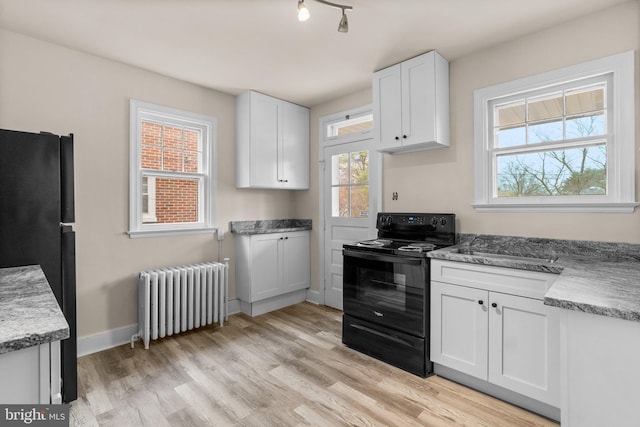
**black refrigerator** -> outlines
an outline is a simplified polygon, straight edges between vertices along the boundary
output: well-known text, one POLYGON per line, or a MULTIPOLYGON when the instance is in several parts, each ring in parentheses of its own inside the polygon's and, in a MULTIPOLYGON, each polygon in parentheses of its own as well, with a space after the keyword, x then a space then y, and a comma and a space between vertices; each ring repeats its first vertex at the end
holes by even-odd
POLYGON ((7 130, 0 130, 0 268, 37 264, 41 266, 70 327, 70 338, 61 341, 63 402, 70 402, 77 399, 76 284, 75 261, 75 234, 71 224, 75 221, 74 206, 73 135, 61 136, 45 133, 30 133, 7 130))

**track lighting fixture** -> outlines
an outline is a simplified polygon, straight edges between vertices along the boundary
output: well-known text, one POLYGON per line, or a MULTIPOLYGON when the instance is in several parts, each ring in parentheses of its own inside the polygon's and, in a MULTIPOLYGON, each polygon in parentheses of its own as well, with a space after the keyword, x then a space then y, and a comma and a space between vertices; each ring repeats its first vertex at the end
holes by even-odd
POLYGON ((298 0, 298 20, 301 22, 307 21, 309 19, 310 15, 309 11, 304 4, 304 0, 298 0))
MULTIPOLYGON (((346 10, 353 10, 352 6, 341 5, 324 0, 314 0, 320 3, 336 8, 341 9, 342 13, 341 19, 338 26, 338 31, 344 33, 348 32, 348 21, 346 13, 346 10)), ((298 20, 302 22, 308 20, 310 16, 310 13, 304 3, 304 0, 298 0, 298 20)))
POLYGON ((348 21, 347 16, 344 9, 342 11, 342 17, 339 23, 338 30, 338 32, 342 32, 344 33, 348 32, 348 21))

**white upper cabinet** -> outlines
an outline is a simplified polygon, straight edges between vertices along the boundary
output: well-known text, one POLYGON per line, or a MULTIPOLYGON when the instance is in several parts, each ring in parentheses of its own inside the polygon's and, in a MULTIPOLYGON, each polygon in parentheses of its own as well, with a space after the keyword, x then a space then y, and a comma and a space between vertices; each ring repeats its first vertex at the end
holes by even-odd
POLYGON ((241 188, 302 189, 309 189, 309 109, 253 91, 248 91, 237 97, 236 138, 236 187, 241 188))
POLYGON ((373 73, 373 107, 378 151, 390 153, 416 151, 449 146, 449 62, 435 51, 432 51, 373 73))
POLYGON ((309 189, 309 109, 283 101, 283 118, 282 149, 279 150, 278 157, 278 180, 282 180, 284 184, 284 188, 295 189, 309 189))

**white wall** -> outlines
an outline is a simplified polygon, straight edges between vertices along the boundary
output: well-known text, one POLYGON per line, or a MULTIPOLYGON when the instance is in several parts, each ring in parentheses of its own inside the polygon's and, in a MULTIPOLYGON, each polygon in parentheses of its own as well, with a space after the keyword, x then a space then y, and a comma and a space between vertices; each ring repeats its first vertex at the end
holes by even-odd
MULTIPOLYGON (((383 156, 383 211, 454 212, 458 217, 457 227, 460 232, 568 239, 640 243, 640 208, 634 214, 502 213, 477 213, 473 208, 473 92, 477 89, 629 50, 636 50, 636 117, 640 117, 638 49, 640 45, 640 1, 633 0, 598 13, 590 15, 451 61, 450 66, 450 113, 451 147, 415 153, 383 156), (399 192, 399 200, 392 201, 392 192, 399 192)), ((371 102, 371 91, 363 91, 311 109, 311 152, 313 157, 318 151, 318 121, 319 117, 371 102)), ((316 218, 318 209, 317 194, 313 193, 296 198, 297 209, 316 218)), ((317 159, 312 158, 312 188, 317 189, 317 159)), ((636 173, 636 190, 640 194, 640 173, 636 173)), ((317 278, 318 265, 312 265, 313 278, 317 278)), ((636 133, 640 135, 640 125, 636 119, 636 133)), ((429 49, 429 41, 425 40, 425 51, 429 49)), ((636 147, 640 147, 640 138, 636 137, 636 147)), ((636 151, 636 168, 640 165, 636 151)), ((314 244, 318 245, 318 237, 314 236, 314 244)), ((318 256, 311 258, 317 264, 318 256)))
POLYGON ((372 89, 367 89, 311 108, 310 113, 310 191, 294 192, 295 215, 299 218, 311 218, 313 222, 313 228, 311 232, 311 289, 318 290, 320 286, 318 264, 320 239, 323 237, 322 226, 319 222, 319 137, 318 123, 321 117, 365 105, 370 104, 372 97, 372 89))
MULTIPOLYGON (((136 323, 136 273, 143 269, 219 258, 215 237, 202 235, 141 239, 128 239, 129 99, 133 98, 213 116, 218 119, 218 224, 227 229, 230 220, 289 218, 312 218, 312 288, 318 289, 318 250, 320 228, 318 222, 318 117, 371 103, 371 90, 364 90, 311 109, 310 190, 297 192, 235 189, 234 134, 235 102, 232 96, 8 32, 0 30, 0 128, 75 134, 78 304, 78 332, 81 337, 136 323)), ((451 66, 451 147, 439 150, 384 157, 383 209, 393 211, 450 211, 458 214, 460 231, 467 232, 640 243, 640 211, 633 214, 576 214, 476 213, 471 206, 473 190, 473 93, 475 89, 631 49, 638 50, 640 13, 637 0, 633 0, 600 13, 588 16, 452 61, 451 66), (399 201, 390 201, 393 190, 399 193, 399 201)), ((228 234, 220 255, 234 257, 233 235, 228 234)), ((429 40, 424 40, 425 50, 429 49, 429 40)))
MULTIPOLYGON (((460 232, 575 239, 640 243, 640 209, 633 214, 505 213, 476 213, 472 206, 473 196, 473 92, 477 89, 629 50, 636 50, 636 117, 639 117, 640 107, 638 92, 638 49, 640 45, 638 2, 634 0, 545 30, 453 61, 450 65, 451 148, 407 156, 386 156, 384 166, 384 188, 383 205, 386 210, 403 210, 452 211, 458 215, 460 232), (391 202, 392 191, 398 191, 400 195, 398 202, 391 202), (417 179, 423 184, 417 186, 407 185, 417 179)), ((636 189, 640 189, 640 181, 636 177, 636 189)), ((636 135, 636 147, 640 147, 639 139, 636 135)), ((636 132, 640 131, 640 126, 636 125, 636 132)))
MULTIPOLYGON (((38 132, 42 130, 62 134, 75 133, 75 145, 78 325, 78 336, 82 337, 137 322, 137 303, 136 278, 139 271, 150 268, 218 259, 217 241, 213 235, 131 239, 125 234, 128 229, 129 183, 129 99, 133 98, 216 117, 218 121, 218 193, 216 211, 217 224, 228 230, 228 221, 237 220, 286 218, 293 216, 292 195, 288 191, 239 190, 235 189, 235 97, 132 67, 4 31, 0 31, 0 128, 38 132)), ((228 233, 222 247, 222 257, 234 257, 234 236, 228 233)), ((235 295, 232 275, 230 294, 235 295)))

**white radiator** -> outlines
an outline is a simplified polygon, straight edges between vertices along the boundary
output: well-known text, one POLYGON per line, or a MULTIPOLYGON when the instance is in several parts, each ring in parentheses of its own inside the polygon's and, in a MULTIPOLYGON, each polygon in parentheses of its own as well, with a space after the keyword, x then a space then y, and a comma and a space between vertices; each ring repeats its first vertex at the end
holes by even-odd
POLYGON ((136 340, 140 339, 144 341, 145 350, 149 348, 149 340, 154 340, 217 322, 223 327, 224 320, 228 320, 227 302, 228 298, 228 286, 229 258, 224 258, 225 263, 205 263, 144 271, 139 274, 138 292, 138 333, 132 336, 131 341, 132 349, 136 340))

